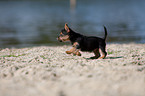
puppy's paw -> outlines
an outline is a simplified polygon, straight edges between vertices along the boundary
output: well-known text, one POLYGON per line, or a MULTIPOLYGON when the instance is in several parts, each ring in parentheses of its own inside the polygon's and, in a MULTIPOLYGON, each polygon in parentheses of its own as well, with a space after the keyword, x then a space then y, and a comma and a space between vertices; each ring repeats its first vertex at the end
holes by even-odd
POLYGON ((79 52, 74 52, 73 55, 81 56, 81 53, 79 52))
POLYGON ((105 59, 103 57, 99 57, 98 59, 105 59))
POLYGON ((66 52, 67 54, 71 54, 73 52, 67 51, 66 52))
POLYGON ((81 53, 79 52, 76 53, 77 56, 81 56, 81 53))
POLYGON ((100 57, 94 56, 92 57, 88 58, 90 59, 98 59, 100 57))

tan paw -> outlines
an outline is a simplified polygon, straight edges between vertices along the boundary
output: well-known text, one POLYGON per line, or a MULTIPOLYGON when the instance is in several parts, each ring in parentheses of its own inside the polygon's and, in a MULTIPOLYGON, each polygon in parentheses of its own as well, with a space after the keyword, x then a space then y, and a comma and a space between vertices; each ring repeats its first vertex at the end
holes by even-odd
POLYGON ((81 53, 79 52, 75 52, 72 54, 79 56, 81 56, 81 53))
POLYGON ((66 52, 67 54, 71 54, 73 52, 67 51, 66 52))
POLYGON ((106 57, 100 57, 97 59, 104 59, 106 57))
POLYGON ((76 53, 77 56, 81 56, 81 53, 79 52, 76 53))

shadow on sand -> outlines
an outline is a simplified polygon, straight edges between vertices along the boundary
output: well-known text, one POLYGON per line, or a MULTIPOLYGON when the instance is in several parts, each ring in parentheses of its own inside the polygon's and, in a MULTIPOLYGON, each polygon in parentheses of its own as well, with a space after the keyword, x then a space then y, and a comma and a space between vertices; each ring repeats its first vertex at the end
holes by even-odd
POLYGON ((123 56, 120 56, 116 57, 107 57, 104 59, 116 59, 123 58, 123 56))
MULTIPOLYGON (((117 57, 107 57, 103 59, 116 59, 123 58, 123 56, 119 56, 117 57)), ((85 59, 90 60, 94 60, 95 58, 94 59, 90 58, 88 58, 82 57, 85 59)), ((97 59, 96 58, 96 60, 97 60, 97 59)))

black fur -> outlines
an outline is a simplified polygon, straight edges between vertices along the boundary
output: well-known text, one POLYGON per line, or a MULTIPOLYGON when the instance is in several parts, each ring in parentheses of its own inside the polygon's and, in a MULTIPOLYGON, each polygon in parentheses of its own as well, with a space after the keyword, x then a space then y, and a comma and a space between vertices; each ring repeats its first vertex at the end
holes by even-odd
POLYGON ((66 32, 69 36, 69 38, 72 44, 72 46, 74 42, 78 42, 79 44, 77 48, 78 49, 80 49, 82 51, 90 51, 90 52, 96 49, 96 48, 100 48, 104 51, 105 51, 106 43, 105 43, 107 35, 107 31, 105 25, 104 27, 105 31, 105 35, 104 38, 101 38, 93 36, 85 36, 75 32, 71 29, 69 27, 70 31, 68 34, 65 30, 65 28, 63 32, 65 33, 66 32))
MULTIPOLYGON (((93 57, 91 57, 91 59, 95 59, 97 58, 101 59, 105 58, 107 54, 106 49, 106 42, 107 34, 107 30, 105 26, 104 27, 105 34, 103 38, 92 36, 85 36, 76 32, 75 32, 70 28, 69 28, 67 24, 65 24, 65 28, 62 30, 61 31, 60 36, 59 34, 58 39, 61 43, 63 41, 67 41, 69 40, 73 46, 76 49, 74 50, 78 49, 82 51, 87 51, 92 52, 92 50, 95 54, 95 56, 93 57), (100 56, 102 57, 99 57, 100 56)), ((68 54, 73 53, 73 51, 71 51, 75 49, 72 49, 71 50, 66 52, 68 54)), ((80 53, 77 54, 80 56, 80 53)))

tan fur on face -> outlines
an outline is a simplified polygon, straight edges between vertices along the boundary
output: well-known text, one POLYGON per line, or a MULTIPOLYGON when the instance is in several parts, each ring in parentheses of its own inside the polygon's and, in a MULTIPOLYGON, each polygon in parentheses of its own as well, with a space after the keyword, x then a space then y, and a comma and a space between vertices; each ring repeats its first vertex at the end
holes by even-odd
POLYGON ((60 40, 64 42, 67 41, 71 41, 69 40, 69 36, 68 35, 64 35, 66 36, 59 37, 59 41, 60 40))

